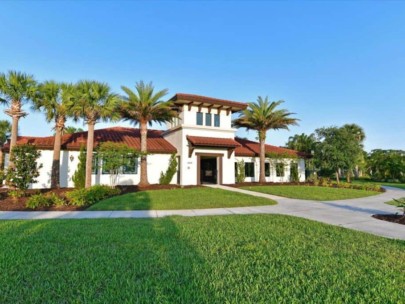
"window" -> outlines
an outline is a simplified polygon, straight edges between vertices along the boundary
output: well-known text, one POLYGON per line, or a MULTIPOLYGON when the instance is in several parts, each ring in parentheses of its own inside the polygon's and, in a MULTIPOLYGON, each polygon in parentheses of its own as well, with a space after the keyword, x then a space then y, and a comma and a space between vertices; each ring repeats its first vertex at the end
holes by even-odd
POLYGON ((254 163, 252 162, 246 162, 245 165, 245 177, 253 177, 255 176, 254 171, 254 163))
POLYGON ((276 166, 276 176, 279 177, 284 177, 284 164, 282 163, 277 163, 276 166))
POLYGON ((207 126, 211 126, 212 124, 212 117, 211 113, 206 113, 205 116, 205 125, 207 126))
POLYGON ((203 113, 199 112, 197 112, 196 115, 196 121, 197 125, 203 125, 203 113))
POLYGON ((125 174, 137 174, 138 172, 138 159, 137 157, 129 156, 127 157, 126 158, 125 164, 122 168, 122 173, 125 174))
POLYGON ((220 127, 220 115, 218 114, 214 114, 214 126, 216 127, 220 127))
MULTIPOLYGON (((123 162, 121 163, 125 164, 119 168, 118 173, 119 174, 137 174, 138 172, 138 158, 130 155, 126 156, 125 155, 123 162)), ((108 163, 108 159, 103 159, 102 174, 110 174, 110 171, 106 170, 107 165, 106 167, 105 165, 107 161, 108 163)))
POLYGON ((270 163, 265 163, 265 176, 268 177, 270 176, 270 163))

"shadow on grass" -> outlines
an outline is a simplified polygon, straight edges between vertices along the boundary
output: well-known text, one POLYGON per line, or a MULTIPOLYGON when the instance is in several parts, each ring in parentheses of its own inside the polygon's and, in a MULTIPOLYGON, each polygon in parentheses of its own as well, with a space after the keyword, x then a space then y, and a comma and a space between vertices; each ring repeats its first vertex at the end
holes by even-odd
MULTIPOLYGON (((171 218, 161 219, 124 219, 68 220, 6 221, 0 223, 0 263, 1 267, 0 286, 0 303, 19 303, 28 300, 32 302, 71 302, 138 303, 189 303, 216 302, 215 295, 210 286, 201 284, 202 278, 206 275, 203 270, 209 268, 206 262, 187 240, 171 218)), ((145 195, 145 204, 148 201, 145 195)))

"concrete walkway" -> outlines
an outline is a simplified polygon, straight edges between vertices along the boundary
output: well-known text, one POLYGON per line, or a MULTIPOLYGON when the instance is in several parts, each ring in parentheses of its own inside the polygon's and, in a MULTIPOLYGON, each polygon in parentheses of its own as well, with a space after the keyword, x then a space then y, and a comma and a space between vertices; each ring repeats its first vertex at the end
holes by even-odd
POLYGON ((398 239, 405 240, 405 226, 372 218, 371 215, 375 214, 394 213, 399 212, 398 208, 383 203, 394 198, 405 197, 405 191, 400 189, 390 187, 386 187, 386 192, 376 196, 347 200, 322 202, 316 201, 292 199, 219 185, 211 185, 210 187, 217 188, 242 193, 259 197, 269 198, 278 202, 278 205, 250 207, 220 208, 180 210, 156 210, 134 211, 30 211, 26 212, 22 211, 0 211, 0 220, 35 219, 85 219, 108 218, 156 218, 174 215, 187 216, 203 216, 220 215, 243 214, 282 214, 305 218, 325 223, 370 233, 381 236, 398 239))

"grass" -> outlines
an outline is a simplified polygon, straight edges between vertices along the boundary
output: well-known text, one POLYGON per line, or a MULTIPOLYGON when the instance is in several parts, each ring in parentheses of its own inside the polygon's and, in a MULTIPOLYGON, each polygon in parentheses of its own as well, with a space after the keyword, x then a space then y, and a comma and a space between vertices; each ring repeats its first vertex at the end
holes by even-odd
POLYGON ((160 210, 186 209, 209 208, 254 206, 263 205, 273 205, 277 203, 272 200, 228 191, 219 189, 207 188, 191 188, 189 189, 156 190, 131 193, 106 199, 88 208, 87 210, 160 210))
POLYGON ((191 218, 176 217, 157 219, 40 220, 32 221, 0 221, 0 272, 0 303, 213 303, 400 303, 405 298, 405 242, 386 239, 363 233, 292 217, 276 215, 223 216, 191 218))
POLYGON ((265 193, 279 196, 298 199, 313 200, 325 201, 334 200, 341 200, 348 199, 365 197, 374 195, 379 194, 379 192, 359 190, 352 189, 336 188, 327 187, 307 186, 252 186, 242 187, 242 189, 265 193))

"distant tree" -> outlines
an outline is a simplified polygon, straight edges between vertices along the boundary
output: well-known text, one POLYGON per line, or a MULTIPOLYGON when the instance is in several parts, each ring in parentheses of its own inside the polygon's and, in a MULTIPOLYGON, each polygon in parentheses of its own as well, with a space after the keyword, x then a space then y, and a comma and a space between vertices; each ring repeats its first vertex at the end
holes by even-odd
MULTIPOLYGON (((11 107, 4 112, 12 118, 10 149, 10 157, 17 141, 18 125, 19 119, 26 116, 28 114, 22 110, 22 105, 29 101, 35 96, 37 89, 37 84, 32 75, 27 74, 15 71, 10 71, 6 74, 4 73, 0 73, 0 102, 11 107)), ((15 165, 10 158, 9 166, 11 167, 15 165)))
POLYGON ((172 102, 165 102, 161 99, 168 93, 167 89, 156 92, 152 83, 146 84, 142 81, 136 83, 135 88, 135 92, 124 86, 121 87, 126 94, 126 95, 121 106, 121 114, 124 119, 140 126, 141 144, 141 167, 140 186, 145 186, 149 184, 147 172, 147 140, 148 124, 150 125, 154 122, 162 123, 169 122, 179 114, 172 109, 172 102))
POLYGON ((119 99, 117 95, 112 93, 109 86, 107 84, 94 81, 80 81, 75 88, 75 96, 72 109, 75 119, 83 118, 88 127, 86 165, 86 175, 85 186, 86 188, 91 187, 91 178, 93 157, 94 141, 94 134, 95 124, 102 121, 116 120, 120 118, 117 108, 119 103, 119 99))
POLYGON ((62 134, 65 128, 66 119, 72 115, 71 109, 73 104, 72 102, 74 94, 74 87, 72 84, 60 83, 53 81, 47 81, 38 85, 38 91, 33 100, 33 110, 44 112, 47 122, 53 122, 55 131, 51 177, 51 188, 60 188, 60 158, 62 134))
POLYGON ((311 154, 313 151, 315 147, 316 141, 315 135, 313 134, 308 135, 304 133, 300 134, 297 134, 293 136, 290 136, 286 145, 287 148, 302 152, 309 154, 311 154))
POLYGON ((318 141, 315 152, 315 160, 321 168, 329 169, 335 172, 337 184, 340 180, 340 170, 348 170, 354 167, 358 158, 359 153, 361 153, 362 149, 357 139, 347 128, 329 127, 323 127, 315 130, 318 141))
POLYGON ((391 180, 396 181, 405 181, 405 151, 399 150, 388 150, 376 149, 371 151, 368 155, 367 160, 367 168, 368 172, 373 179, 383 181, 391 180))
POLYGON ((14 167, 9 167, 6 174, 6 179, 8 184, 16 188, 21 191, 25 192, 28 188, 30 183, 35 183, 36 179, 39 175, 39 170, 42 166, 42 164, 38 165, 37 161, 41 154, 40 151, 36 150, 35 146, 29 145, 20 145, 14 147, 10 157, 10 161, 14 163, 14 167))
POLYGON ((66 126, 64 129, 64 134, 71 134, 81 132, 85 131, 81 128, 77 128, 72 126, 66 126))
POLYGON ((284 101, 270 102, 267 97, 263 98, 259 96, 256 102, 252 102, 248 103, 248 108, 241 113, 240 117, 234 120, 233 123, 235 126, 257 131, 260 144, 260 172, 259 183, 265 183, 265 143, 267 131, 283 129, 289 130, 289 125, 297 125, 298 119, 291 117, 293 113, 289 112, 285 109, 276 109, 284 101))

